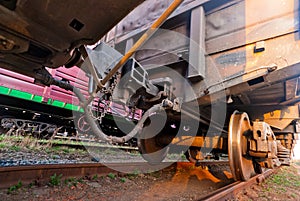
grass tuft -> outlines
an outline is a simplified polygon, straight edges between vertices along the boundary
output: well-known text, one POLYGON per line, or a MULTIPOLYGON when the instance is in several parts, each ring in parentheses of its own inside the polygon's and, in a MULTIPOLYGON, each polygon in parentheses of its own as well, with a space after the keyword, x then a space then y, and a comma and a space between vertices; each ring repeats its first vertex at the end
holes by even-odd
POLYGON ((58 175, 56 175, 56 173, 52 176, 50 176, 50 178, 49 185, 52 186, 56 186, 60 185, 62 176, 62 174, 58 175))
POLYGON ((116 175, 112 173, 109 173, 107 176, 111 179, 115 179, 116 177, 116 175))
POLYGON ((20 180, 17 184, 12 186, 8 188, 8 192, 6 193, 10 194, 19 189, 22 187, 22 183, 20 180))

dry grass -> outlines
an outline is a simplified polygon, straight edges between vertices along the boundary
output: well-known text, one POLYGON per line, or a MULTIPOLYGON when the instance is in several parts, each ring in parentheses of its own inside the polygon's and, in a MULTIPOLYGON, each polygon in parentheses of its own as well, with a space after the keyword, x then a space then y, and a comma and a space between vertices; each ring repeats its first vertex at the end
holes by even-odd
POLYGON ((1 148, 5 148, 10 147, 16 145, 16 143, 17 139, 11 137, 6 135, 1 135, 0 138, 0 146, 1 148))
POLYGON ((22 137, 21 135, 20 137, 16 136, 1 135, 0 138, 0 149, 8 149, 17 151, 22 148, 33 150, 44 150, 49 148, 52 147, 52 143, 49 142, 45 144, 41 144, 37 138, 34 138, 30 136, 22 137))
POLYGON ((28 149, 37 149, 41 150, 43 148, 42 144, 41 146, 37 139, 27 136, 28 137, 24 137, 19 143, 18 146, 26 148, 25 147, 28 149))

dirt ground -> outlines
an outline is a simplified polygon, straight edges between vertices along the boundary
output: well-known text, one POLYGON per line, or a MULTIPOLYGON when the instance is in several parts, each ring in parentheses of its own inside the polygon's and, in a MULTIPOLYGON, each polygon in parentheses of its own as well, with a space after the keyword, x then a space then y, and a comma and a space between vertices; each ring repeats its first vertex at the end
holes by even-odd
POLYGON ((276 175, 273 175, 260 185, 255 184, 248 188, 242 191, 237 194, 236 199, 242 201, 249 201, 253 200, 262 201, 270 201, 268 200, 277 201, 284 201, 291 200, 300 201, 300 162, 296 162, 289 166, 284 166, 280 169, 276 175))
MULTIPOLYGON (((16 200, 14 201, 25 200, 51 201, 62 200, 60 201, 77 200, 87 201, 101 200, 105 201, 110 200, 132 201, 137 200, 149 201, 156 200, 164 201, 183 200, 197 200, 204 195, 209 193, 216 189, 233 182, 227 166, 211 166, 210 168, 204 167, 196 167, 183 163, 176 168, 169 169, 147 174, 131 173, 133 174, 118 174, 120 175, 109 174, 105 176, 94 176, 91 178, 81 178, 83 179, 70 178, 66 180, 60 180, 56 178, 57 183, 47 184, 34 184, 27 186, 21 186, 10 189, 4 189, 0 190, 0 196, 1 200, 5 201, 16 200)), ((300 168, 300 163, 296 163, 289 167, 283 167, 277 174, 270 177, 262 185, 253 185, 249 188, 237 194, 236 200, 300 200, 300 168)))
POLYGON ((105 201, 110 200, 120 200, 124 201, 145 200, 143 201, 152 200, 197 200, 202 196, 228 184, 234 180, 226 177, 231 174, 228 171, 228 166, 223 165, 217 166, 215 165, 210 167, 209 171, 207 167, 194 167, 187 163, 183 163, 176 168, 172 168, 167 171, 163 170, 147 174, 141 174, 137 173, 116 175, 110 174, 103 176, 94 176, 90 178, 79 179, 71 178, 66 181, 60 181, 59 185, 40 185, 23 186, 18 189, 11 190, 7 189, 0 190, 0 196, 1 200, 13 200, 17 201, 22 200, 38 200, 42 201, 73 200, 81 200, 88 201, 101 200, 105 201))

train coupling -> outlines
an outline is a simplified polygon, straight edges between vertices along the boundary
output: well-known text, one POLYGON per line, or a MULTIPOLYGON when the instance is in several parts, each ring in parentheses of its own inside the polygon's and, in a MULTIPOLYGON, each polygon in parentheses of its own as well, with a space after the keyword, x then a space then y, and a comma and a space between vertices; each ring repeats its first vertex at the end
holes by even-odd
POLYGON ((147 71, 140 63, 133 58, 128 59, 120 69, 113 73, 114 66, 119 62, 123 55, 119 52, 103 42, 102 42, 93 49, 85 48, 86 56, 85 61, 81 67, 87 74, 89 78, 89 92, 92 96, 95 92, 99 91, 107 97, 107 100, 111 100, 116 103, 120 103, 129 107, 130 108, 136 108, 146 110, 159 103, 166 98, 171 98, 173 90, 173 82, 171 78, 167 77, 154 79, 150 79, 147 71), (108 81, 103 84, 102 82, 106 77, 110 77, 108 81))
POLYGON ((174 100, 164 99, 162 102, 162 107, 167 108, 165 109, 170 109, 176 112, 180 112, 181 110, 182 103, 183 99, 180 97, 176 98, 174 100))

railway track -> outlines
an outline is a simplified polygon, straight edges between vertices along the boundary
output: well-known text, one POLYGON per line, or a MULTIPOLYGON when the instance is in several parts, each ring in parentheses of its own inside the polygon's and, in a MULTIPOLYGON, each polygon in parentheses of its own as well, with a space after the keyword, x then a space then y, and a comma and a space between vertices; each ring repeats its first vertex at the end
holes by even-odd
MULTIPOLYGON (((17 183, 21 180, 23 184, 29 184, 33 182, 38 183, 44 183, 49 181, 50 176, 57 175, 61 174, 63 178, 76 177, 80 178, 85 177, 92 177, 95 175, 106 175, 110 173, 118 174, 120 172, 126 173, 141 172, 146 172, 164 169, 167 171, 173 168, 180 167, 184 164, 188 164, 190 162, 166 162, 156 165, 151 165, 146 162, 130 162, 128 163, 111 163, 107 164, 95 163, 65 164, 33 165, 35 166, 22 166, 0 167, 0 178, 2 178, 0 184, 0 188, 7 188, 17 183)), ((206 166, 219 164, 220 165, 228 164, 228 161, 203 161, 200 166, 206 166)))
MULTIPOLYGON (((135 173, 137 169, 142 170, 152 170, 156 169, 159 170, 161 169, 165 172, 171 171, 177 168, 184 167, 185 162, 171 163, 164 163, 156 166, 152 166, 147 163, 143 162, 136 163, 112 163, 108 166, 100 163, 94 164, 80 164, 48 165, 30 166, 16 167, 12 167, 0 168, 0 178, 4 178, 0 183, 0 188, 7 188, 19 182, 17 181, 22 181, 22 184, 29 184, 35 182, 41 184, 49 182, 51 176, 61 174, 64 179, 73 177, 80 178, 91 178, 96 175, 100 176, 110 174, 108 173, 118 174, 121 172, 135 173)), ((204 196, 196 200, 204 200, 208 201, 217 200, 230 200, 234 199, 237 193, 253 184, 262 182, 266 178, 277 171, 278 169, 273 170, 268 170, 263 173, 252 178, 246 182, 235 182, 218 189, 210 194, 204 196)), ((219 164, 215 162, 208 162, 210 161, 201 163, 204 166, 208 166, 211 164, 219 164)), ((224 164, 228 164, 228 161, 220 161, 220 164, 224 164)))
POLYGON ((267 170, 263 173, 255 176, 251 178, 247 181, 237 181, 224 187, 217 190, 208 195, 205 196, 199 199, 199 200, 204 201, 218 201, 231 200, 235 200, 235 195, 242 190, 254 184, 263 182, 265 179, 275 173, 278 169, 279 168, 275 169, 269 169, 267 170))
POLYGON ((0 184, 0 188, 6 188, 17 183, 21 180, 23 184, 29 184, 33 182, 43 183, 49 181, 50 176, 57 175, 62 175, 63 178, 74 177, 91 177, 95 175, 106 175, 110 173, 116 173, 121 172, 128 173, 138 171, 157 170, 162 169, 165 167, 169 168, 172 167, 176 167, 176 163, 164 163, 157 165, 150 165, 145 162, 138 162, 134 163, 111 163, 108 165, 98 163, 72 164, 60 164, 46 165, 28 166, 6 167, 0 167, 0 178, 2 178, 0 184))

